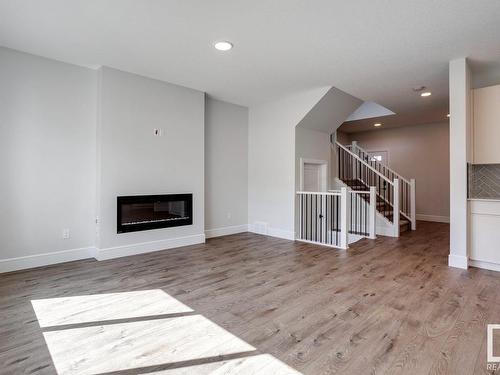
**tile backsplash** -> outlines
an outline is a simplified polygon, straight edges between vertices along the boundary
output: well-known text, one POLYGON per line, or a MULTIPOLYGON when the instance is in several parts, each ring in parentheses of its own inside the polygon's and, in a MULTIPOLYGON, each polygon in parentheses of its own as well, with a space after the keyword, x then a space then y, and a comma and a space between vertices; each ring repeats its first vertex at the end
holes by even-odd
POLYGON ((477 165, 470 164, 468 170, 468 178, 469 198, 493 198, 500 199, 500 164, 475 164, 477 165))

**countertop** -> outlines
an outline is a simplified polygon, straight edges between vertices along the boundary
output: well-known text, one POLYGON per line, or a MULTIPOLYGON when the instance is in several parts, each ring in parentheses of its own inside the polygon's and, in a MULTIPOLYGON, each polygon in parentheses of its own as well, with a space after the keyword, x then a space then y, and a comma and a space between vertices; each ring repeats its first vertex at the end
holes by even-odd
POLYGON ((468 201, 487 201, 485 202, 489 201, 500 202, 500 198, 468 198, 468 201))

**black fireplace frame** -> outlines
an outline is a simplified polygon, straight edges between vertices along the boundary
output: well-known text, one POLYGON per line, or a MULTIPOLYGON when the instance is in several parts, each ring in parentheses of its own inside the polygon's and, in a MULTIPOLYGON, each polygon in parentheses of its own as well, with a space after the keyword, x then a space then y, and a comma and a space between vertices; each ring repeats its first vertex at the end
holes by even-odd
POLYGON ((189 225, 193 225, 193 205, 192 201, 193 195, 192 193, 186 193, 184 194, 173 194, 151 195, 119 196, 117 198, 117 233, 126 233, 131 232, 165 228, 189 225), (122 203, 152 203, 160 201, 164 202, 171 201, 179 201, 181 200, 186 202, 186 210, 188 214, 188 218, 171 221, 163 221, 143 223, 139 223, 132 225, 122 225, 122 203))

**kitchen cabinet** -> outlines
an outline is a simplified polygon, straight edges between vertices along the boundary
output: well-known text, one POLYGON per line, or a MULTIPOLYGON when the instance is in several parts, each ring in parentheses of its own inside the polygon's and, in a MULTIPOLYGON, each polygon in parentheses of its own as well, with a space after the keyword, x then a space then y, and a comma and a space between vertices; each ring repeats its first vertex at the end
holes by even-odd
POLYGON ((483 88, 474 89, 472 95, 473 99, 473 164, 500 164, 500 85, 483 88))

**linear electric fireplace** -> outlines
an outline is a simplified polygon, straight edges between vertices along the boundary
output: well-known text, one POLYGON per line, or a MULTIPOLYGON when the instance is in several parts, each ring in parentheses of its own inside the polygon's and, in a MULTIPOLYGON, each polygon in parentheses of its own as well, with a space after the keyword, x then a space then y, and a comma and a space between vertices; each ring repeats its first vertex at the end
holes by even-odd
POLYGON ((171 227, 187 225, 191 225, 193 221, 192 216, 192 194, 168 194, 164 195, 117 196, 117 232, 121 233, 171 227))

